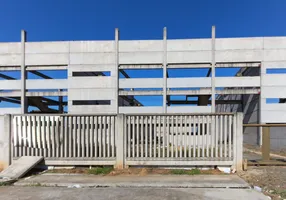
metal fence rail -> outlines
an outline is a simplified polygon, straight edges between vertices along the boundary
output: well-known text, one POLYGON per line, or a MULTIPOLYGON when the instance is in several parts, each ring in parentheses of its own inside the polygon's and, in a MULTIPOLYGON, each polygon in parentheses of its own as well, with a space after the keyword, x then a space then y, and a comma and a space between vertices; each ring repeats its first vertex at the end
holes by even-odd
POLYGON ((34 115, 22 115, 13 117, 13 130, 14 134, 13 136, 14 148, 13 155, 14 157, 27 156, 43 156, 46 158, 83 158, 97 159, 113 158, 114 161, 116 156, 115 147, 115 132, 116 116, 54 116, 50 115, 46 116, 34 115))

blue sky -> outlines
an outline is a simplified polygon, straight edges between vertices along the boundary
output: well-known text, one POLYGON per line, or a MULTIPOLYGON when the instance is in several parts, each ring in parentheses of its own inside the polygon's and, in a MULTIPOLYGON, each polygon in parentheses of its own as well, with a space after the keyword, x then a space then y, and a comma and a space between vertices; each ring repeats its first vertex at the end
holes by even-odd
POLYGON ((126 40, 137 39, 162 39, 163 26, 168 28, 168 38, 209 38, 211 35, 211 26, 216 25, 216 37, 242 37, 265 36, 286 36, 286 26, 285 22, 286 16, 286 0, 193 0, 144 0, 140 1, 136 0, 40 0, 0 0, 0 42, 7 42, 20 41, 20 30, 25 29, 28 33, 28 41, 96 40, 109 40, 114 39, 114 28, 120 28, 120 39, 126 40))

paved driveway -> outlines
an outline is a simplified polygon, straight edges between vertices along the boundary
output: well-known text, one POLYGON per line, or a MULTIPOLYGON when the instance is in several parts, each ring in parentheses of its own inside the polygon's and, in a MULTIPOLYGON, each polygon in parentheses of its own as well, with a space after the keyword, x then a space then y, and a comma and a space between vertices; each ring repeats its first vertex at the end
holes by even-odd
POLYGON ((0 199, 7 200, 13 200, 17 199, 22 200, 53 200, 57 199, 66 200, 91 200, 89 199, 104 200, 113 199, 120 200, 174 200, 178 199, 183 200, 242 200, 267 200, 268 198, 262 194, 250 189, 218 189, 188 188, 74 188, 52 187, 17 187, 10 186, 6 187, 0 187, 0 199))

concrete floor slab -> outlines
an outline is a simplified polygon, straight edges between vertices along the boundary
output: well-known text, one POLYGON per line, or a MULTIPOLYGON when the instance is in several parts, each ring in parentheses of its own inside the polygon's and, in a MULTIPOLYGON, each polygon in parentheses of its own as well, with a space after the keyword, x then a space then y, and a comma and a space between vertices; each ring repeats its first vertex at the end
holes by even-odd
POLYGON ((269 198, 258 192, 251 189, 222 189, 206 188, 208 189, 200 188, 131 188, 89 188, 73 189, 58 187, 53 188, 49 187, 0 187, 0 199, 11 200, 17 199, 34 200, 34 199, 41 200, 61 199, 62 200, 91 200, 89 199, 104 200, 114 199, 119 200, 132 200, 136 199, 145 200, 175 200, 173 199, 188 200, 190 199, 195 200, 268 200, 269 198))
POLYGON ((7 169, 3 170, 0 174, 0 178, 4 178, 17 179, 22 177, 23 176, 31 169, 43 160, 43 157, 41 156, 24 156, 20 158, 12 163, 7 169))
POLYGON ((23 179, 15 183, 14 185, 19 186, 40 185, 47 186, 51 186, 72 187, 76 185, 80 187, 141 187, 164 188, 249 188, 250 186, 242 179, 235 175, 200 175, 196 176, 180 175, 169 175, 135 176, 105 176, 83 175, 76 175, 54 174, 44 174, 40 175, 23 179))

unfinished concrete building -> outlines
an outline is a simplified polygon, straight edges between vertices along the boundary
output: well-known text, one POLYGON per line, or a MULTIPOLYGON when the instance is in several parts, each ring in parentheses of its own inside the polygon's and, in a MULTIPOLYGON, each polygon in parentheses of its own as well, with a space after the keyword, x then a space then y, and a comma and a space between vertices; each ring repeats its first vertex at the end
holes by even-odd
MULTIPOLYGON (((0 113, 28 113, 32 112, 82 114, 105 113, 189 113, 230 112, 244 111, 244 123, 286 123, 286 105, 283 100, 286 96, 286 75, 281 73, 275 74, 267 72, 276 69, 286 69, 286 37, 219 38, 215 38, 215 31, 214 26, 208 39, 167 39, 167 29, 163 29, 162 40, 119 40, 119 30, 115 29, 115 39, 110 41, 77 41, 43 42, 26 42, 26 31, 21 31, 21 42, 0 42, 0 88, 1 104, 0 113), (240 68, 233 76, 226 73, 222 76, 216 76, 218 70, 226 70, 235 68, 240 68), (142 97, 147 97, 156 96, 159 103, 141 101, 142 97), (270 99, 279 99, 276 102, 270 99)), ((245 128, 245 142, 253 144, 259 144, 261 139, 259 128, 245 128)), ((281 129, 275 128, 276 138, 271 139, 273 147, 286 145, 285 132, 281 129)))

